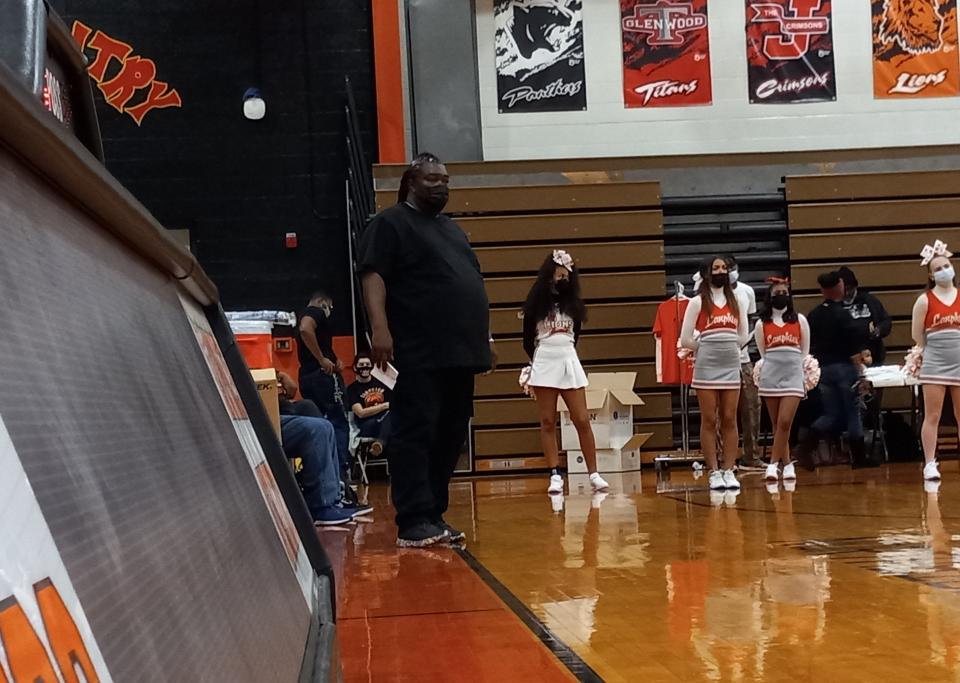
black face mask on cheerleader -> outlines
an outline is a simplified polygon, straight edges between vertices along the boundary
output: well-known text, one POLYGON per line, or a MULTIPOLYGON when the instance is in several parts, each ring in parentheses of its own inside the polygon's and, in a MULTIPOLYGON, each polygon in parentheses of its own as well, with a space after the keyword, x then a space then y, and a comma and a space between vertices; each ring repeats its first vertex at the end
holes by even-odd
POLYGON ((771 304, 774 309, 778 310, 782 310, 786 309, 789 303, 790 299, 789 295, 785 294, 776 294, 771 299, 771 304))
POLYGON ((730 283, 729 273, 712 273, 710 281, 712 286, 716 288, 722 288, 730 283))
POLYGON ((554 286, 558 294, 562 295, 566 294, 570 291, 571 285, 570 281, 567 279, 561 279, 556 282, 554 286))

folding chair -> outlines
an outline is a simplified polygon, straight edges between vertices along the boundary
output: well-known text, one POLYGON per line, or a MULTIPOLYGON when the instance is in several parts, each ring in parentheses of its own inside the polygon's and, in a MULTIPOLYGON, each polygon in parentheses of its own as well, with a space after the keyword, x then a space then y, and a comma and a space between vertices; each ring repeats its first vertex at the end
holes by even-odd
POLYGON ((360 430, 356 423, 355 416, 351 410, 348 415, 350 434, 350 451, 360 471, 360 478, 364 485, 370 485, 366 469, 371 466, 384 466, 387 476, 389 476, 389 465, 386 458, 382 456, 372 457, 370 453, 370 448, 378 440, 371 438, 364 438, 360 436, 360 430))

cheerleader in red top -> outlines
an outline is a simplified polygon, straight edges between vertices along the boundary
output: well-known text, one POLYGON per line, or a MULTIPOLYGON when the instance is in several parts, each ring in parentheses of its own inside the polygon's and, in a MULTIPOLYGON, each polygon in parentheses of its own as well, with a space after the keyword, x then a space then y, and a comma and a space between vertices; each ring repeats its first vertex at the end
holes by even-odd
POLYGON ((915 342, 924 352, 919 378, 923 391, 925 417, 921 432, 925 461, 923 476, 925 480, 940 480, 938 464, 935 458, 940 420, 945 396, 949 388, 956 418, 960 424, 960 300, 955 282, 955 272, 950 260, 951 254, 944 243, 937 241, 934 246, 924 247, 922 264, 928 269, 928 290, 917 299, 912 314, 912 335, 915 342))
POLYGON ((789 287, 789 280, 782 278, 770 278, 771 285, 767 293, 764 311, 756 326, 755 333, 758 349, 763 359, 759 374, 758 393, 765 401, 774 429, 774 439, 771 461, 766 470, 765 479, 776 482, 780 474, 777 463, 783 463, 782 475, 785 481, 796 480, 795 465, 790 462, 789 437, 796 412, 800 402, 805 396, 803 370, 803 358, 809 354, 810 332, 806 318, 795 311, 789 287))
POLYGON ((736 420, 741 382, 740 350, 748 341, 747 311, 741 309, 731 287, 727 263, 722 257, 706 259, 699 269, 703 284, 699 296, 691 300, 685 313, 681 333, 680 346, 696 352, 692 386, 696 391, 701 413, 701 447, 710 472, 709 485, 712 490, 741 488, 733 469, 737 458, 739 437, 736 420), (718 414, 722 436, 724 469, 719 469, 717 449, 717 428, 718 414))

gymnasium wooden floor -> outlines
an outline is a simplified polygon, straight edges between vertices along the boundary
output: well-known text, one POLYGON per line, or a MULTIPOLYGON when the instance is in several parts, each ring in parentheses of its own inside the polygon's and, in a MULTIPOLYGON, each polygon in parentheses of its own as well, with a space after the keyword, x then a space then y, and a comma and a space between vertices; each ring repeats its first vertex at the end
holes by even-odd
POLYGON ((553 509, 542 478, 484 480, 457 484, 448 520, 468 534, 467 550, 397 550, 385 485, 372 487, 369 498, 377 507, 374 523, 320 532, 337 570, 340 642, 346 681, 869 681, 960 681, 960 467, 952 461, 943 465, 944 480, 938 492, 925 492, 918 465, 897 465, 857 472, 839 466, 801 475, 795 491, 768 492, 759 474, 743 476, 743 493, 712 499, 702 479, 684 469, 659 482, 653 472, 625 476, 603 500, 576 486, 559 511, 553 509))

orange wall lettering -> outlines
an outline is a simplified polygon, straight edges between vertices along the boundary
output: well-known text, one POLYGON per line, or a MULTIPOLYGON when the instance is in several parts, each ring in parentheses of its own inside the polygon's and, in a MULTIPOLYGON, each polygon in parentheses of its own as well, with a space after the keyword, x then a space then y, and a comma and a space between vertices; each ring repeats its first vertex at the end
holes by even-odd
POLYGON ((133 46, 109 36, 101 31, 96 31, 79 21, 75 21, 72 28, 72 34, 75 41, 92 59, 88 72, 103 94, 107 102, 118 111, 128 114, 139 127, 147 113, 155 109, 182 106, 182 100, 176 89, 171 89, 167 83, 156 80, 157 70, 155 61, 135 54, 133 46))
POLYGON ((0 602, 0 638, 7 656, 10 672, 14 683, 56 683, 58 679, 44 647, 41 641, 18 602, 12 597, 0 602))
MULTIPOLYGON (((76 624, 56 588, 48 578, 33 585, 48 641, 63 679, 67 683, 79 683, 78 669, 89 683, 99 683, 99 678, 76 624)), ((17 600, 12 596, 0 601, 0 639, 7 657, 13 683, 56 683, 60 680, 41 640, 17 600)), ((0 668, 0 683, 8 682, 0 668)))
POLYGON ((99 679, 79 630, 55 586, 48 579, 33 585, 49 642, 53 651, 65 683, 81 683, 76 671, 78 667, 83 673, 87 683, 96 683, 99 679))

